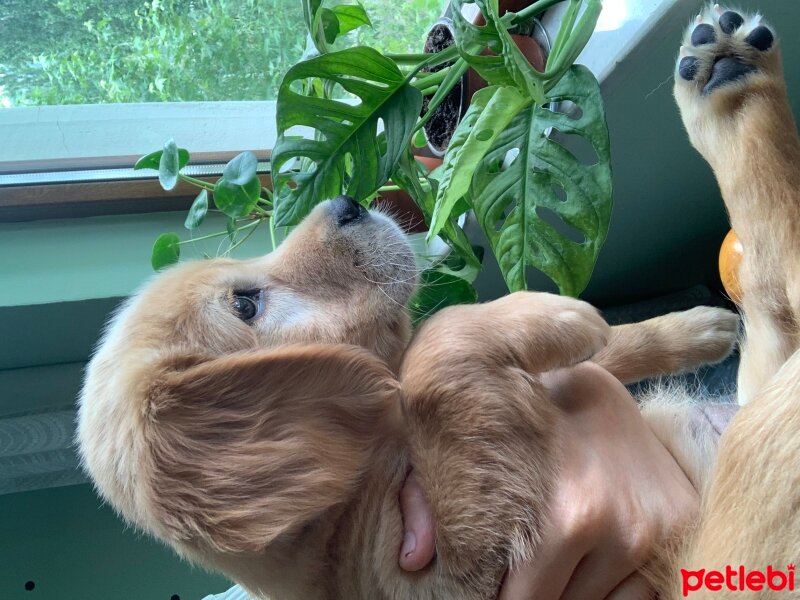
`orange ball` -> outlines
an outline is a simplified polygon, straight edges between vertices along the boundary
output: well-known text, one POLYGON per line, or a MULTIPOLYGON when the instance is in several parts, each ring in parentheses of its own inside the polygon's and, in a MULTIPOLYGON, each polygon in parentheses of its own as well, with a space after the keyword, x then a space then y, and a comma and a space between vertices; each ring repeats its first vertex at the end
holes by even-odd
POLYGON ((741 302, 742 297, 738 274, 743 255, 743 247, 734 230, 732 228, 725 238, 721 246, 719 257, 719 269, 722 282, 726 292, 731 299, 737 303, 741 302))

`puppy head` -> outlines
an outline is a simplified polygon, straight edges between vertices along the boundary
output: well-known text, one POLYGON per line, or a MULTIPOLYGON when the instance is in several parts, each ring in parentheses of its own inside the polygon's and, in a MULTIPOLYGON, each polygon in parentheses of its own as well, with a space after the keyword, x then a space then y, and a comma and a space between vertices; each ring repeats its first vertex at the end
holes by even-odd
POLYGON ((201 553, 261 552, 273 539, 296 530, 350 497, 397 416, 397 384, 390 367, 397 365, 410 331, 404 307, 415 286, 414 256, 400 229, 384 215, 367 212, 345 196, 319 205, 275 253, 248 261, 217 259, 186 264, 164 271, 134 297, 114 319, 89 366, 79 405, 78 441, 84 464, 101 492, 128 520, 182 549, 201 548, 201 553))
POLYGON ((193 262, 175 267, 160 275, 142 290, 116 321, 130 331, 123 343, 163 349, 167 346, 218 356, 233 352, 310 342, 361 345, 395 367, 409 335, 408 318, 404 307, 414 289, 416 272, 413 254, 404 235, 392 220, 379 213, 366 211, 350 199, 342 196, 319 205, 274 253, 247 261, 220 259, 193 262))

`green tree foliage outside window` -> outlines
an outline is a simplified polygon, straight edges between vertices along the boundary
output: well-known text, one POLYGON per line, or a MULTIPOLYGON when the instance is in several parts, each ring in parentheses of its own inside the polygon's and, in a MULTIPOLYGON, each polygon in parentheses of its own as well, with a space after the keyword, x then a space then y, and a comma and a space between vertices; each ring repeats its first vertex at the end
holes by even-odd
MULTIPOLYGON (((19 106, 168 101, 271 100, 277 97, 278 86, 285 72, 302 57, 306 42, 302 5, 296 0, 4 0, 0 17, 0 106, 19 106)), ((392 31, 392 36, 380 35, 376 28, 362 27, 348 36, 351 44, 374 46, 385 52, 405 52, 418 48, 430 23, 442 12, 442 0, 411 0, 397 3, 369 0, 363 3, 382 32, 392 31)))

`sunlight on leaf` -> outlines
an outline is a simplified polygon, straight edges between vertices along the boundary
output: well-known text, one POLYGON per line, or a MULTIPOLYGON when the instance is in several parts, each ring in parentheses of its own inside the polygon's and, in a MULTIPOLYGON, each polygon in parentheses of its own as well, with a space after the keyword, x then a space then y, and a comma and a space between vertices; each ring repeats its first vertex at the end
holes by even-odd
POLYGON ((505 128, 514 117, 529 101, 511 87, 492 86, 481 90, 474 95, 471 105, 452 137, 442 168, 442 174, 431 225, 428 235, 429 242, 441 230, 459 200, 466 194, 476 167, 490 149, 493 141, 505 128))
POLYGON ((178 173, 180 169, 180 163, 178 149, 174 140, 172 138, 165 144, 163 152, 159 160, 159 182, 164 190, 168 191, 172 190, 176 186, 178 178, 178 173))
MULTIPOLYGON (((159 150, 144 156, 137 160, 133 168, 136 170, 149 169, 158 170, 163 150, 159 150)), ((182 168, 188 164, 190 156, 188 150, 182 148, 178 148, 179 168, 182 168)))
POLYGON ((247 151, 239 154, 226 164, 223 170, 223 176, 229 183, 237 185, 247 185, 256 177, 258 162, 256 156, 251 152, 247 151))
POLYGON ((185 228, 191 230, 195 229, 201 225, 208 211, 208 191, 203 188, 196 198, 190 208, 184 223, 185 228))

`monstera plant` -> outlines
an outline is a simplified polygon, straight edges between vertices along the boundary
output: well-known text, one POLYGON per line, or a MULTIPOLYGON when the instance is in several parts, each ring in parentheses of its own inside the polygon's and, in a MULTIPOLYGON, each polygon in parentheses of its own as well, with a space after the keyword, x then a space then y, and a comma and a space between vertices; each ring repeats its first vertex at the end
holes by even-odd
MULTIPOLYGON (((302 0, 309 40, 307 56, 288 71, 279 88, 277 103, 277 141, 271 153, 272 189, 263 186, 256 174, 256 157, 248 152, 233 158, 214 185, 182 174, 190 155, 170 140, 163 149, 140 159, 136 168, 156 168, 166 190, 183 180, 203 188, 188 214, 186 228, 196 228, 208 210, 209 200, 228 217, 228 230, 211 236, 229 236, 228 253, 266 221, 272 231, 299 223, 320 201, 346 193, 367 206, 388 187, 405 190, 417 204, 428 225, 428 241, 439 235, 453 250, 422 274, 422 289, 412 308, 423 315, 445 304, 476 299, 471 283, 481 266, 481 252, 460 226, 462 216, 471 210, 482 229, 511 291, 525 289, 528 267, 539 269, 555 282, 562 294, 579 295, 587 285, 608 229, 612 203, 609 140, 598 82, 587 68, 573 64, 593 32, 601 9, 601 0, 540 0, 517 12, 500 14, 496 0, 453 0, 451 6, 455 43, 436 54, 383 54, 366 46, 331 49, 352 29, 370 24, 363 6, 333 0, 302 0), (476 93, 452 137, 440 167, 430 173, 414 156, 424 124, 470 68, 489 84, 476 93), (544 70, 535 70, 514 43, 509 31, 562 1, 567 5, 544 70), (576 134, 592 147, 596 158, 588 165, 561 142, 576 134), (483 16, 481 25, 464 17, 464 5, 475 3, 483 16)), ((154 245, 153 264, 156 269, 178 260, 182 240, 175 234, 163 234, 154 245)))

